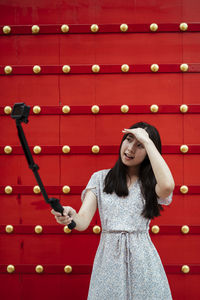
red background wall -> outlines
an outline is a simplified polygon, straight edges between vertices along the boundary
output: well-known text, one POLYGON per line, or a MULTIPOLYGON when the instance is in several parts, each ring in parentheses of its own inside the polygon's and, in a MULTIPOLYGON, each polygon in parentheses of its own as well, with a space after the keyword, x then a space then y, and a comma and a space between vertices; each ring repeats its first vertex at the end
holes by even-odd
POLYGON ((0 195, 1 207, 0 244, 0 278, 2 299, 52 299, 60 297, 67 299, 86 300, 92 263, 100 236, 93 233, 93 226, 100 223, 97 213, 87 232, 64 234, 62 226, 57 225, 41 195, 34 194, 32 190, 36 183, 33 175, 27 165, 18 140, 14 121, 3 111, 7 105, 12 107, 15 102, 24 102, 32 107, 29 122, 24 128, 30 147, 37 145, 42 147, 42 153, 33 157, 40 168, 40 174, 49 193, 60 198, 63 205, 71 205, 77 209, 81 206, 80 193, 94 171, 112 167, 117 157, 117 149, 122 137, 121 130, 140 120, 151 123, 159 129, 163 145, 163 154, 174 175, 176 186, 172 204, 166 208, 161 217, 154 220, 151 225, 160 225, 160 233, 151 236, 164 264, 174 299, 199 299, 199 278, 200 268, 199 253, 200 249, 199 198, 200 187, 199 172, 200 165, 199 152, 199 82, 200 38, 199 13, 200 5, 198 1, 175 0, 166 2, 161 1, 80 1, 4 1, 0 0, 1 25, 0 46, 1 135, 0 150, 1 168, 0 195), (118 27, 123 23, 146 25, 144 32, 121 33, 118 27), (52 33, 63 24, 81 25, 75 33, 52 33), (152 33, 148 28, 152 22, 164 25, 165 30, 152 33), (31 34, 31 26, 36 24, 41 27, 41 33, 35 35, 31 34), (96 75, 90 70, 93 64, 99 64, 102 71, 96 75), (183 22, 189 23, 188 32, 181 32, 178 25, 183 22), (130 64, 130 73, 122 73, 119 67, 123 64, 130 64), (36 75, 31 71, 34 65, 42 65, 42 72, 36 75), (62 65, 71 65, 71 74, 62 74, 62 65), (160 66, 159 73, 150 72, 150 67, 154 62, 160 66), (99 33, 91 33, 90 28, 91 24, 98 24, 100 29, 99 33), (100 113, 95 115, 91 113, 91 106, 97 104, 100 108, 100 113), (190 66, 188 72, 184 73, 179 70, 182 63, 186 63, 190 66), (8 35, 3 34, 2 28, 6 25, 11 26, 12 32, 8 35), (179 149, 182 144, 189 145, 189 151, 183 155, 179 149), (62 145, 68 145, 72 148, 69 154, 62 154, 62 145), (100 145, 100 154, 94 154, 90 151, 93 145, 100 145), (33 105, 39 105, 42 109, 39 115, 32 113, 33 105), (71 107, 71 113, 66 115, 62 113, 63 104, 71 107), (129 114, 121 113, 120 108, 124 104, 129 105, 129 114), (43 233, 37 234, 33 231, 36 225, 43 225, 43 233), (72 273, 66 275, 63 270, 65 265, 72 265, 72 273), (182 225, 188 225, 190 229, 189 234, 184 235, 181 231, 182 225), (35 266, 41 264, 45 271, 41 274, 35 273, 35 266), (159 106, 158 113, 152 113, 149 108, 153 103, 159 106), (189 110, 185 114, 180 112, 181 104, 188 104, 189 110), (183 184, 189 187, 188 194, 182 194, 179 189, 183 184), (12 74, 6 75, 3 68, 8 65, 13 67, 12 74), (70 186, 71 192, 66 195, 61 192, 64 185, 70 186), (190 266, 190 272, 185 274, 180 270, 184 264, 190 266), (6 271, 9 264, 15 265, 15 270, 11 275, 6 271), (9 144, 13 149, 12 154, 5 154, 4 149, 9 144), (10 223, 15 230, 9 234, 4 230, 10 223), (4 192, 7 185, 13 187, 13 192, 9 195, 4 192), (118 26, 117 32, 112 33, 112 23, 118 26), (133 72, 139 63, 142 71, 133 72), (52 24, 45 30, 41 25, 52 24), (101 24, 107 24, 106 30, 102 29, 101 24), (87 33, 81 33, 84 27, 87 33), (81 71, 84 65, 87 71, 81 71), (138 112, 138 105, 143 105, 138 112), (110 154, 106 146, 110 146, 110 154), (104 72, 107 65, 108 73, 104 72), (171 26, 176 30, 170 30, 171 26))

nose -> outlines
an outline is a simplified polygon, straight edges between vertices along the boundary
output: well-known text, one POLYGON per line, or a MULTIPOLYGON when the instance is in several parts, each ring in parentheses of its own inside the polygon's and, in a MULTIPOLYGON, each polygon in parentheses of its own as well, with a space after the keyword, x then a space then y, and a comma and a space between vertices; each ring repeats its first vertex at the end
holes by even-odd
POLYGON ((136 147, 136 141, 133 141, 133 142, 129 144, 128 149, 129 151, 135 153, 136 147))

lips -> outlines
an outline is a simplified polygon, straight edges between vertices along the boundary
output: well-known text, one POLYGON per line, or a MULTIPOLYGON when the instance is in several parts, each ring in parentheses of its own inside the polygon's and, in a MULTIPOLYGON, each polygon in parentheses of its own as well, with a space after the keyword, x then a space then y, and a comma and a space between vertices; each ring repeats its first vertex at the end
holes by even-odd
POLYGON ((127 159, 134 159, 134 156, 129 155, 131 154, 125 153, 124 154, 127 159))

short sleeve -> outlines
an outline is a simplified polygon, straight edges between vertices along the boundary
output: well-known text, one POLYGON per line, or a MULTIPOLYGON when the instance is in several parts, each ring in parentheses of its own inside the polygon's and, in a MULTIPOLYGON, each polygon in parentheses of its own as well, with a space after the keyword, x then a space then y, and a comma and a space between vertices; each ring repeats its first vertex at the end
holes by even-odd
POLYGON ((172 201, 172 199, 173 193, 171 193, 168 197, 164 198, 158 198, 158 203, 162 205, 170 205, 172 201))
POLYGON ((83 203, 85 196, 85 195, 87 191, 87 190, 91 190, 95 195, 96 197, 98 193, 97 194, 98 178, 98 172, 97 172, 93 174, 90 179, 87 185, 83 191, 82 190, 81 196, 81 200, 83 203))

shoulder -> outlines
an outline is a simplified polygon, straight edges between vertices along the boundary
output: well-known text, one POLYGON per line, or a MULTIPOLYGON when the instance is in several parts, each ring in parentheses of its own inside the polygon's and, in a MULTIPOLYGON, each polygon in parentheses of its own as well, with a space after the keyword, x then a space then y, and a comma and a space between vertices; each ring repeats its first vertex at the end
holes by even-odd
POLYGON ((103 180, 104 180, 106 176, 110 170, 111 169, 102 169, 104 170, 100 170, 98 171, 93 173, 91 177, 96 179, 103 180))

